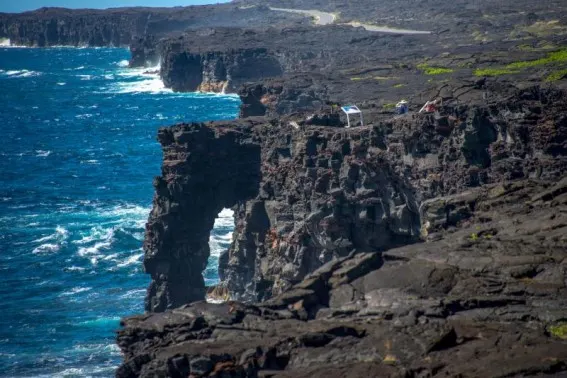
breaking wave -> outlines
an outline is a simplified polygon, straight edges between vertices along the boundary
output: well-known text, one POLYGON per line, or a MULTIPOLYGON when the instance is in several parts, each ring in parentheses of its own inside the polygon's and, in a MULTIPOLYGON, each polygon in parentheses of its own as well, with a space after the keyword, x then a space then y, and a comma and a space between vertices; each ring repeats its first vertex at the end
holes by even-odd
MULTIPOLYGON (((117 49, 17 49, 0 49, 3 56, 0 75, 5 112, 0 112, 0 122, 6 140, 0 153, 0 286, 4 305, 2 315, 13 328, 0 328, 0 375, 37 377, 112 376, 121 359, 114 340, 120 317, 143 312, 144 296, 151 277, 143 273, 143 241, 153 193, 152 177, 160 173, 161 150, 155 138, 158 127, 171 123, 233 118, 238 113, 239 98, 235 96, 187 93, 181 94, 164 89, 155 67, 150 69, 131 69, 126 67, 128 51, 117 49)), ((233 223, 232 212, 227 210, 220 213, 210 238, 211 254, 205 276, 207 284, 218 281, 218 256, 231 244, 233 223)))
POLYGON ((7 70, 9 71, 0 70, 1 75, 13 78, 23 78, 34 77, 42 75, 42 73, 40 72, 27 70, 25 69, 23 70, 7 70))

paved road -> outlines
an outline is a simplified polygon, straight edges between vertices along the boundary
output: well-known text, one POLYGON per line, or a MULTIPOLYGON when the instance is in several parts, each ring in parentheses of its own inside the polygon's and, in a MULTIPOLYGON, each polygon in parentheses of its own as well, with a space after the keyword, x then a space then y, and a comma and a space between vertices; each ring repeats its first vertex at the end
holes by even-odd
POLYGON ((334 14, 315 10, 298 10, 294 9, 276 8, 270 7, 271 10, 292 13, 297 13, 306 15, 315 19, 315 25, 327 25, 331 24, 336 20, 336 16, 334 14))
MULTIPOLYGON (((271 10, 285 12, 302 14, 314 18, 316 25, 328 25, 334 23, 337 17, 335 14, 314 10, 302 10, 270 7, 271 10)), ((429 34, 432 32, 424 31, 405 29, 389 28, 389 27, 366 24, 358 22, 351 22, 345 24, 355 27, 362 27, 368 31, 399 34, 429 34)))

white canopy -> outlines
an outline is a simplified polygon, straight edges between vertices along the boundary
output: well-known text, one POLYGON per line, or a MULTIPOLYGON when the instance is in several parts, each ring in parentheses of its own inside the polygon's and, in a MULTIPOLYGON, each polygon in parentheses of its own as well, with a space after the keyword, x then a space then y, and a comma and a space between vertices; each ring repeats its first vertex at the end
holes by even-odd
POLYGON ((363 126, 363 118, 361 110, 355 105, 351 105, 349 106, 345 106, 341 107, 341 110, 346 114, 347 118, 347 124, 348 122, 347 128, 351 127, 350 126, 350 115, 353 114, 359 114, 360 118, 361 126, 363 126))

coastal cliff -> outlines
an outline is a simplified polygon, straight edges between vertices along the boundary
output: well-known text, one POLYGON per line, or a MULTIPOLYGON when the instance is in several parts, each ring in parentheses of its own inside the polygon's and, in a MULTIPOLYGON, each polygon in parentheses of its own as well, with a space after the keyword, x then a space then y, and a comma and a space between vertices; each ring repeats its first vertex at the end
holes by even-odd
MULTIPOLYGON (((428 226, 419 216, 419 206, 433 198, 461 193, 469 188, 515 179, 537 178, 549 181, 561 178, 567 170, 566 145, 567 130, 564 114, 567 109, 563 92, 534 87, 516 92, 515 99, 482 107, 448 106, 443 109, 444 116, 418 115, 386 120, 372 126, 343 129, 337 117, 324 117, 306 120, 250 118, 236 122, 205 125, 183 125, 160 131, 159 138, 165 151, 162 176, 156 180, 156 195, 146 237, 146 269, 154 279, 148 295, 147 311, 161 311, 204 298, 204 286, 201 275, 208 257, 208 238, 214 219, 223 207, 235 208, 235 231, 232 246, 221 258, 218 274, 233 298, 259 302, 281 293, 330 260, 346 256, 353 251, 381 251, 417 241, 428 226), (177 228, 197 226, 199 231, 177 228)), ((451 223, 457 223, 468 214, 460 208, 451 223)))
POLYGON ((205 292, 201 276, 208 257, 208 237, 215 218, 223 207, 236 208, 234 240, 228 252, 222 256, 219 275, 234 297, 254 301, 265 299, 282 292, 328 261, 348 255, 353 250, 382 250, 388 247, 410 243, 418 238, 420 225, 417 204, 406 182, 392 173, 393 168, 380 155, 380 137, 375 129, 352 129, 316 127, 300 130, 285 124, 274 124, 265 119, 250 119, 232 123, 219 123, 208 125, 183 125, 160 131, 159 137, 164 149, 164 163, 161 177, 155 180, 156 195, 147 230, 145 268, 154 277, 148 295, 146 310, 154 312, 176 307, 191 301, 204 299, 205 292))
POLYGON ((145 265, 153 280, 146 299, 147 314, 124 319, 117 338, 125 360, 117 372, 118 377, 148 376, 321 377, 523 376, 563 374, 567 369, 567 345, 565 339, 566 249, 566 206, 567 144, 565 60, 557 35, 543 34, 527 38, 533 48, 509 39, 514 27, 506 17, 501 28, 493 29, 495 44, 478 43, 467 27, 457 28, 454 35, 409 36, 375 34, 363 29, 340 26, 249 29, 216 28, 192 32, 160 42, 163 81, 174 90, 237 91, 242 101, 239 121, 174 126, 159 132, 165 158, 161 177, 156 180, 156 193, 145 239, 145 265), (235 225, 231 247, 219 257, 220 285, 205 289, 201 276, 208 256, 207 237, 222 206, 234 209, 235 225), (356 103, 363 111, 365 126, 346 129, 339 106, 356 103), (443 102, 434 113, 419 114, 422 103, 435 98, 443 102), (401 97, 410 100, 410 114, 396 116, 393 109, 401 97), (224 304, 204 303, 206 295, 224 304), (447 52, 447 43, 462 42, 447 52), (552 44, 551 52, 539 47, 552 44))
MULTIPOLYGON (((265 6, 244 7, 231 4, 217 4, 217 5, 168 8, 148 8, 144 7, 114 8, 103 10, 89 9, 42 8, 38 10, 16 14, 0 13, 0 38, 9 39, 11 44, 18 46, 43 47, 56 46, 127 47, 138 42, 140 38, 153 41, 188 30, 216 27, 245 27, 252 25, 258 27, 307 22, 299 15, 290 14, 276 15, 265 6)), ((152 55, 142 60, 138 55, 138 51, 134 48, 133 57, 133 66, 143 66, 148 62, 152 65, 160 57, 152 55)))
POLYGON ((410 7, 405 2, 273 0, 269 6, 333 12, 331 25, 313 25, 315 19, 246 0, 222 5, 159 10, 70 11, 47 9, 20 15, 0 15, 0 36, 29 46, 72 45, 130 45, 132 66, 157 66, 165 85, 173 90, 238 93, 242 102, 239 120, 180 125, 159 129, 158 138, 163 150, 162 174, 154 180, 155 193, 144 242, 144 268, 151 277, 145 304, 146 314, 123 319, 117 342, 124 356, 117 377, 364 377, 375 376, 412 377, 446 376, 485 377, 558 375, 567 372, 567 218, 567 7, 562 1, 552 0, 553 10, 530 1, 420 1, 410 7), (235 227, 231 246, 219 257, 220 284, 206 288, 202 275, 210 254, 208 242, 215 218, 224 207, 234 210, 235 227), (339 106, 357 104, 364 115, 364 125, 347 129, 339 106), (413 35, 411 30, 376 32, 382 24, 433 32, 413 35), (401 98, 409 101, 409 114, 396 115, 395 106, 401 98), (424 102, 436 99, 440 104, 434 112, 419 113, 424 102), (224 303, 206 303, 207 297, 224 303))
POLYGON ((506 376, 553 375, 567 370, 565 322, 567 259, 567 178, 565 92, 537 87, 518 89, 509 100, 485 106, 445 106, 440 113, 447 115, 410 115, 387 120, 376 125, 349 129, 339 128, 335 116, 296 119, 247 118, 239 121, 174 126, 159 132, 165 155, 162 177, 156 179, 156 195, 146 237, 146 267, 154 279, 148 294, 149 313, 124 319, 117 341, 126 358, 117 372, 118 377, 151 376, 270 377, 379 376, 506 376), (221 284, 236 301, 219 304, 186 301, 204 298, 201 275, 208 252, 206 241, 216 213, 225 205, 235 208, 235 230, 232 245, 220 261, 221 284), (160 259, 182 275, 164 275, 156 280, 160 259))

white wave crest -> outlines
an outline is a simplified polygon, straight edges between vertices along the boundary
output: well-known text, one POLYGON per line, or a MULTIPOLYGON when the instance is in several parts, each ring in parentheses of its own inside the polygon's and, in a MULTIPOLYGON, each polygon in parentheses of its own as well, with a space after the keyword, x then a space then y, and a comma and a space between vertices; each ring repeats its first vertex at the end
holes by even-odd
POLYGON ((35 243, 44 243, 33 249, 32 253, 35 254, 54 253, 60 250, 61 247, 65 244, 68 238, 69 234, 68 230, 61 226, 57 226, 54 233, 40 238, 32 241, 35 243), (49 241, 51 243, 45 243, 49 241))
POLYGON ((65 71, 72 71, 81 70, 85 69, 85 66, 78 66, 80 67, 72 68, 67 68, 63 70, 65 71))
POLYGON ((138 297, 142 298, 145 294, 146 293, 146 289, 134 289, 128 291, 119 297, 122 299, 128 299, 134 297, 134 298, 138 297))
POLYGON ((63 227, 59 226, 57 226, 55 230, 55 233, 35 240, 32 242, 36 242, 41 243, 46 241, 53 240, 63 241, 67 239, 69 234, 68 230, 63 227))
POLYGON ((32 253, 35 254, 54 253, 58 251, 61 247, 59 244, 47 243, 39 246, 33 249, 32 253))
POLYGON ((129 65, 129 61, 127 60, 122 60, 116 63, 116 65, 120 67, 128 67, 129 65))
POLYGON ((127 258, 123 261, 120 263, 115 266, 119 268, 125 267, 139 263, 143 255, 143 254, 140 253, 140 254, 133 255, 127 258))
POLYGON ((83 292, 89 291, 93 288, 89 287, 76 287, 68 291, 64 292, 59 295, 61 297, 70 296, 83 292))
POLYGON ((33 77, 42 75, 42 73, 40 72, 25 70, 26 69, 22 70, 15 70, 3 71, 2 74, 13 78, 22 78, 33 77))
POLYGON ((34 151, 36 152, 36 156, 39 157, 46 157, 50 155, 51 153, 51 151, 38 150, 34 151))
POLYGON ((109 249, 111 245, 111 241, 109 240, 110 241, 99 242, 94 245, 90 247, 80 247, 78 251, 78 255, 84 257, 90 255, 99 255, 94 257, 100 257, 100 252, 104 250, 108 250, 109 249))
POLYGON ((215 221, 214 226, 216 228, 234 227, 234 212, 230 209, 226 209, 225 207, 219 214, 215 221))
POLYGON ((124 94, 149 93, 155 94, 162 93, 174 93, 171 89, 165 87, 162 80, 158 76, 153 78, 147 79, 139 81, 131 82, 120 82, 113 85, 109 88, 111 93, 124 94))

